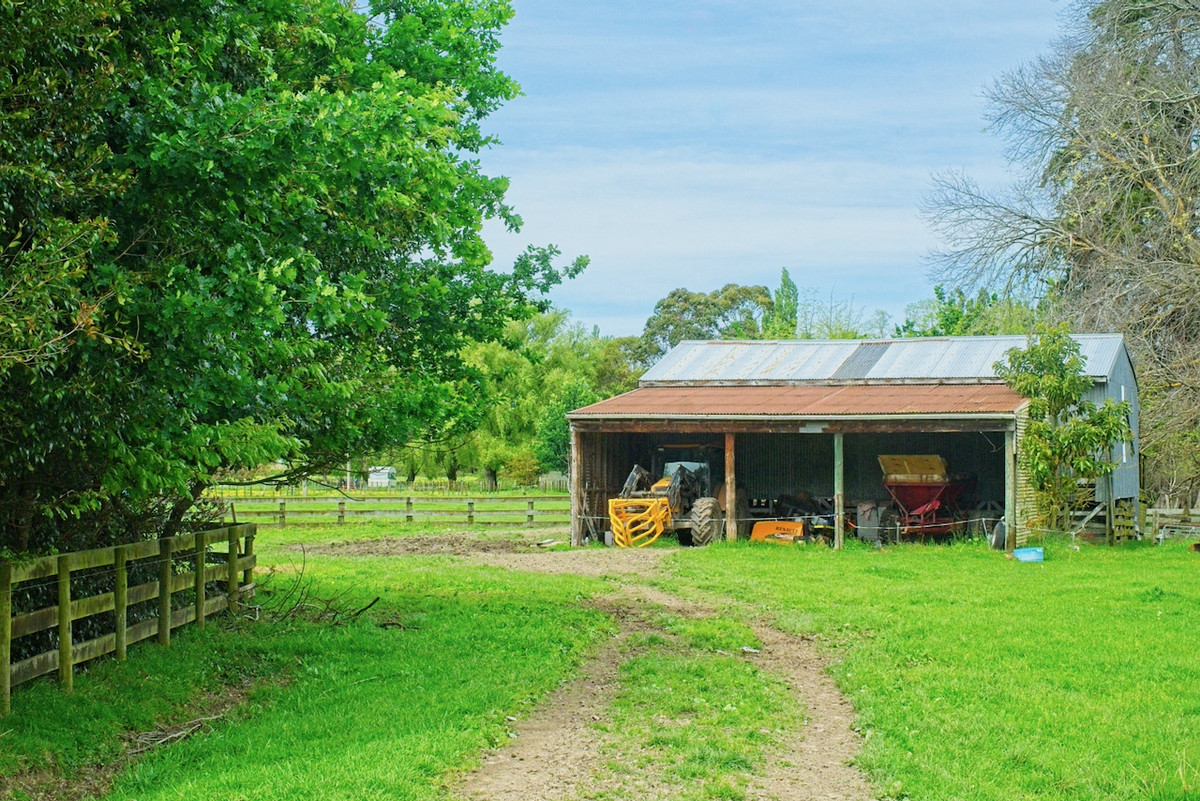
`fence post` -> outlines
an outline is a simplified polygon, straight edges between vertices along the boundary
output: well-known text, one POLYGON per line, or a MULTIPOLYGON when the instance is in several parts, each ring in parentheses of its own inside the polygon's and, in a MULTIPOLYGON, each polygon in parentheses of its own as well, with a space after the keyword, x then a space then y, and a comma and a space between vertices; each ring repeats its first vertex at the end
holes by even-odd
POLYGON ((279 508, 279 524, 282 528, 286 526, 286 501, 280 501, 279 508))
POLYGON ((195 616, 197 627, 201 629, 205 628, 206 623, 205 616, 205 565, 206 543, 207 537, 206 532, 200 531, 195 533, 195 552, 194 556, 195 564, 194 590, 195 616))
POLYGON ((338 504, 338 514, 337 523, 340 525, 345 523, 345 502, 341 500, 338 504))
POLYGON ((158 613, 159 615, 158 640, 161 645, 170 646, 171 616, 171 591, 173 538, 162 538, 160 542, 160 548, 158 613))
POLYGON ((60 683, 65 690, 71 690, 73 685, 72 638, 70 575, 70 554, 63 554, 58 557, 58 625, 59 647, 59 675, 60 683))
POLYGON ((532 525, 534 521, 534 500, 527 500, 527 510, 526 521, 527 525, 532 525))
POLYGON ((413 523, 413 500, 411 496, 406 497, 406 523, 413 523))
MULTIPOLYGON (((256 528, 256 524, 249 523, 246 531, 243 555, 248 559, 253 555, 253 546, 256 528)), ((242 585, 249 585, 253 583, 253 568, 249 566, 243 571, 242 585)))
POLYGON ((467 501, 467 525, 474 525, 474 501, 467 501))
POLYGON ((11 628, 12 608, 11 603, 12 569, 9 563, 0 563, 0 717, 7 716, 11 711, 10 695, 11 691, 11 628))
POLYGON ((226 566, 226 573, 227 593, 230 614, 234 613, 233 606, 234 602, 238 600, 239 592, 237 565, 239 546, 236 528, 232 527, 227 530, 228 552, 226 566))
POLYGON ((116 657, 120 662, 127 659, 127 605, 128 595, 127 550, 125 546, 119 546, 114 549, 115 574, 114 583, 115 645, 116 657))

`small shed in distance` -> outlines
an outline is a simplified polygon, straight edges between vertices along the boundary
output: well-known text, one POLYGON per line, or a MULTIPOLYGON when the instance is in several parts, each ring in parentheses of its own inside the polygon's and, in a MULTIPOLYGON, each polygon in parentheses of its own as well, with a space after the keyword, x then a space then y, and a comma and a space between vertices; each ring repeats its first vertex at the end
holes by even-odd
MULTIPOLYGON (((725 449, 727 509, 737 509, 734 492, 756 502, 802 491, 817 497, 830 497, 841 511, 861 502, 887 502, 878 456, 892 454, 938 454, 945 459, 951 472, 968 474, 972 480, 971 504, 1002 509, 1009 524, 1009 548, 1024 541, 1032 509, 1032 491, 1015 458, 1029 403, 999 380, 992 366, 1011 349, 1027 346, 1023 335, 901 339, 877 341, 688 341, 679 344, 643 376, 635 390, 568 413, 572 436, 572 540, 575 545, 607 528, 607 501, 617 495, 633 464, 649 465, 656 447, 687 442, 712 444, 725 449)), ((1119 466, 1096 490, 1097 503, 1127 499, 1135 504, 1140 483, 1137 442, 1138 410, 1136 375, 1122 336, 1115 334, 1075 335, 1094 387, 1088 398, 1100 404, 1107 398, 1130 401, 1134 441, 1112 454, 1119 466)), ((736 537, 736 523, 730 515, 725 533, 736 537)))

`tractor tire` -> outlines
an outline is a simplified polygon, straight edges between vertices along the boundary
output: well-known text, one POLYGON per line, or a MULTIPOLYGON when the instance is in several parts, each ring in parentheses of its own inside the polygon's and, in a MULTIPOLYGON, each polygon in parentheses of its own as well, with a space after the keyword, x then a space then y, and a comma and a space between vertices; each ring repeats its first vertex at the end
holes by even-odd
POLYGON ((746 499, 744 490, 739 490, 735 510, 735 518, 737 522, 737 536, 738 540, 749 540, 754 521, 751 518, 749 501, 746 499))
POLYGON ((690 513, 692 546, 703 546, 722 539, 724 526, 724 515, 719 506, 717 499, 708 497, 697 499, 693 505, 690 513))

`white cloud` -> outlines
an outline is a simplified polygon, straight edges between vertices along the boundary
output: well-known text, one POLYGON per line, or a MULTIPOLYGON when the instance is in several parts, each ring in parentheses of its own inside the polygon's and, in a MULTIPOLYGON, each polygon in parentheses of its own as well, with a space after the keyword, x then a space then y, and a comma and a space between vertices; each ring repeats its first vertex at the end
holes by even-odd
POLYGON ((982 134, 980 88, 1052 40, 1054 7, 1048 0, 929 0, 917 4, 871 0, 760 0, 748 5, 719 0, 602 0, 568 4, 558 0, 515 0, 517 17, 503 39, 501 65, 525 86, 526 96, 496 113, 486 126, 506 143, 483 157, 485 171, 513 179, 509 198, 527 223, 516 237, 489 228, 487 238, 502 265, 530 243, 557 243, 568 257, 587 252, 593 261, 585 275, 553 293, 555 301, 612 336, 638 333, 656 301, 678 286, 707 291, 728 283, 777 285, 782 266, 801 285, 901 317, 906 304, 932 295, 921 260, 934 241, 915 211, 934 170, 963 168, 985 185, 1002 180, 1001 144, 982 134))

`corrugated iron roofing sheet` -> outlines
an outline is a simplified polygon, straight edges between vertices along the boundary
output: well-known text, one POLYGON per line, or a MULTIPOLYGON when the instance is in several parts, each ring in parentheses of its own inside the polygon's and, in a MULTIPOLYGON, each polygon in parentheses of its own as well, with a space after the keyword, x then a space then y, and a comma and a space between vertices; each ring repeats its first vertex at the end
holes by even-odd
MULTIPOLYGON (((687 341, 680 343, 642 377, 641 384, 746 382, 753 383, 843 381, 995 380, 994 363, 1004 359, 1007 350, 1026 346, 1025 336, 994 336, 898 339, 882 341, 808 341, 687 341)), ((1085 360, 1085 374, 1096 379, 1108 377, 1124 344, 1120 334, 1087 334, 1074 336, 1085 360)))
POLYGON ((924 415, 942 414, 1000 416, 1012 413, 1026 400, 1003 384, 813 385, 787 385, 727 386, 663 386, 643 387, 571 412, 568 416, 573 418, 730 416, 809 417, 924 415))

